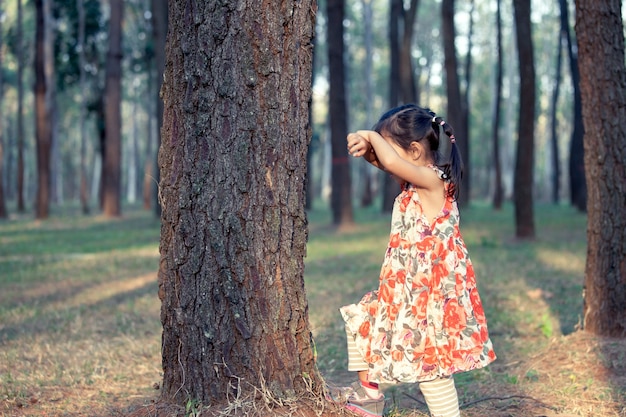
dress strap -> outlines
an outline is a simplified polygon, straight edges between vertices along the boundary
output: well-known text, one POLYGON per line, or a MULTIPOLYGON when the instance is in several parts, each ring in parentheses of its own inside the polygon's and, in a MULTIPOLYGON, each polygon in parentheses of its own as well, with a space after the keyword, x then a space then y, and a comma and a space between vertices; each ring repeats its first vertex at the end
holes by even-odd
POLYGON ((440 168, 437 166, 433 164, 428 164, 428 167, 434 170, 437 174, 440 179, 447 182, 449 179, 445 172, 440 168))

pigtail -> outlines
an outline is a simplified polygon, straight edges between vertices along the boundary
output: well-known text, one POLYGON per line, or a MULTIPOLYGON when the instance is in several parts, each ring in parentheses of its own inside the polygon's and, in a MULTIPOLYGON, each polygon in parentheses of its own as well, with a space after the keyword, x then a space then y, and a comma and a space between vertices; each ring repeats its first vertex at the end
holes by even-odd
POLYGON ((463 163, 460 152, 457 146, 453 128, 443 119, 433 114, 432 123, 436 135, 439 139, 439 132, 441 127, 450 140, 450 152, 448 160, 445 163, 437 164, 439 168, 443 170, 446 179, 450 185, 447 191, 447 196, 457 201, 459 195, 461 182, 463 175, 463 163))

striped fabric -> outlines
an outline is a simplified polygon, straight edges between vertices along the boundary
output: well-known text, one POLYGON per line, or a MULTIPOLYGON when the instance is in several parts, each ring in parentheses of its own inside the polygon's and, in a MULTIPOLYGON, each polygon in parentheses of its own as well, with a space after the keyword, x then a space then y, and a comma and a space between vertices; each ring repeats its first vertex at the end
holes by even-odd
POLYGON ((425 399, 432 417, 460 417, 458 398, 453 378, 447 377, 445 378, 440 378, 430 381, 419 383, 419 387, 425 399))
POLYGON ((364 360, 361 354, 357 348, 355 341, 355 337, 353 333, 346 327, 347 344, 348 360, 348 371, 355 371, 355 372, 368 370, 368 364, 364 360))

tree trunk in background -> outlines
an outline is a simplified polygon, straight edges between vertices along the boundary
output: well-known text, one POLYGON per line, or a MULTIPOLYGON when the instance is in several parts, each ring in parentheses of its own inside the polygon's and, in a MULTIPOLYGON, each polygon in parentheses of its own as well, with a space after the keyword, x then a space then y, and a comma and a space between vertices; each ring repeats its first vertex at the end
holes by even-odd
POLYGON ((492 133, 492 137, 494 172, 494 183, 493 206, 495 210, 501 210, 504 198, 503 194, 502 175, 501 161, 500 142, 500 126, 501 110, 503 75, 503 58, 502 33, 501 0, 497 0, 496 20, 497 40, 497 57, 495 83, 494 104, 492 133))
MULTIPOLYGON (((365 53, 365 63, 363 67, 363 74, 365 82, 365 95, 366 125, 369 129, 373 124, 373 107, 372 105, 374 100, 372 71, 373 65, 373 30, 372 26, 373 20, 372 0, 361 0, 363 12, 364 41, 365 53)), ((372 166, 363 160, 359 160, 359 172, 362 179, 362 184, 363 188, 361 198, 361 207, 368 207, 373 204, 374 198, 373 179, 376 175, 372 170, 372 166)))
POLYGON ((46 104, 49 122, 50 151, 49 162, 49 196, 50 202, 58 203, 63 201, 62 167, 61 156, 58 141, 58 121, 59 117, 56 103, 55 54, 55 37, 54 18, 52 14, 52 4, 53 0, 44 0, 44 21, 45 32, 44 37, 45 41, 44 46, 44 63, 46 82, 46 104))
MULTIPOLYGON (((98 163, 94 164, 94 181, 93 180, 94 187, 97 183, 97 192, 100 210, 102 210, 104 206, 104 178, 106 174, 105 169, 105 164, 104 164, 107 145, 106 142, 107 135, 106 131, 107 129, 105 111, 105 90, 100 90, 101 93, 95 106, 97 133, 99 160, 100 161, 99 166, 98 175, 95 175, 98 163)), ((95 187, 91 189, 95 193, 95 187)))
POLYGON ((598 335, 620 337, 626 336, 626 206, 624 198, 626 187, 626 170, 624 166, 626 159, 626 74, 623 29, 620 2, 604 0, 577 0, 576 5, 576 29, 578 44, 581 94, 583 106, 585 165, 588 195, 587 256, 585 274, 583 324, 586 330, 598 335))
POLYGON ((86 168, 87 165, 86 160, 87 156, 86 147, 86 96, 85 49, 85 19, 84 0, 77 0, 78 19, 79 23, 78 32, 79 62, 79 80, 80 88, 79 117, 80 151, 80 182, 79 195, 82 213, 86 215, 90 213, 89 202, 89 191, 86 168))
POLYGON ((518 142, 516 156, 514 184, 514 195, 516 234, 517 238, 535 238, 533 198, 534 133, 535 113, 535 80, 534 57, 532 39, 530 2, 526 0, 514 0, 514 9, 520 78, 520 97, 518 127, 518 142))
MULTIPOLYGON (((411 0, 406 10, 402 0, 391 0, 389 32, 390 54, 390 90, 389 107, 392 108, 404 103, 418 102, 419 96, 419 90, 415 78, 412 56, 412 44, 414 36, 414 28, 420 0, 411 0)), ((389 175, 385 174, 383 184, 383 203, 382 208, 384 212, 391 212, 395 198, 399 192, 398 183, 389 175)))
POLYGON ((585 132, 583 123, 579 68, 578 61, 578 48, 570 33, 568 5, 566 0, 559 0, 560 5, 561 29, 566 39, 572 82, 572 87, 574 92, 573 103, 573 128, 570 145, 569 166, 570 190, 570 200, 572 205, 581 211, 587 210, 587 185, 585 177, 584 154, 584 147, 583 140, 585 132))
POLYGON ((261 398, 276 398, 284 401, 301 400, 311 388, 319 395, 324 384, 316 371, 304 286, 303 273, 307 236, 305 197, 306 154, 311 132, 309 113, 315 8, 313 1, 299 1, 286 8, 283 2, 264 2, 262 14, 256 1, 230 2, 194 2, 170 0, 170 25, 166 53, 167 59, 163 88, 165 108, 160 155, 162 207, 161 258, 159 272, 159 294, 161 301, 163 376, 161 401, 185 405, 189 399, 210 406, 222 404, 235 397, 263 409, 279 404, 265 404, 261 398))
POLYGON ((152 57, 146 64, 148 69, 147 78, 147 88, 148 96, 153 98, 146 101, 147 113, 146 118, 147 140, 144 163, 142 187, 142 200, 144 209, 149 210, 152 206, 153 201, 154 161, 155 161, 153 148, 154 142, 156 107, 156 100, 154 99, 156 95, 155 90, 153 63, 152 57))
POLYGON ((35 55, 35 120, 37 159, 37 189, 35 205, 35 215, 37 219, 45 219, 49 217, 50 185, 51 180, 50 171, 51 127, 47 96, 47 82, 45 68, 45 25, 46 23, 44 5, 44 0, 35 0, 36 16, 35 55))
POLYGON ((353 223, 353 215, 350 168, 347 148, 346 137, 348 133, 347 110, 345 87, 344 37, 343 22, 344 18, 345 0, 327 0, 328 59, 330 84, 329 93, 329 104, 330 130, 332 149, 332 170, 331 179, 332 183, 331 202, 334 225, 341 227, 353 223))
POLYGON ((161 209, 159 185, 160 183, 160 172, 158 164, 158 155, 161 143, 161 132, 163 124, 163 115, 164 105, 160 95, 165 63, 165 53, 166 37, 168 29, 168 4, 169 0, 151 0, 151 7, 153 19, 153 36, 155 56, 156 76, 157 81, 156 90, 156 120, 157 124, 156 145, 156 162, 153 182, 154 192, 154 206, 156 217, 161 217, 161 209))
MULTIPOLYGON (((393 108, 401 104, 400 61, 400 27, 403 9, 403 4, 402 0, 390 0, 389 34, 390 56, 389 103, 389 108, 393 108)), ((395 198, 399 194, 399 189, 398 185, 391 175, 384 173, 383 179, 382 206, 382 211, 389 213, 392 211, 395 198)))
POLYGON ((455 40, 456 36, 454 22, 454 0, 442 0, 441 8, 442 14, 442 33, 445 61, 444 65, 445 69, 447 100, 447 114, 443 116, 446 120, 455 130, 455 134, 457 138, 456 144, 459 148, 464 165, 463 178, 461 185, 458 204, 464 207, 469 202, 470 188, 469 177, 470 179, 470 166, 468 132, 464 131, 467 125, 466 120, 467 116, 466 112, 463 108, 463 97, 461 91, 458 73, 458 65, 455 44, 455 40))
POLYGON ((116 217, 121 215, 121 151, 122 147, 121 138, 121 86, 122 36, 123 0, 111 0, 111 15, 109 25, 109 47, 107 55, 104 106, 106 133, 105 139, 106 145, 103 163, 103 214, 108 217, 116 217))
POLYGON ((460 132, 463 136, 463 144, 465 144, 465 151, 462 147, 460 152, 465 152, 464 159, 464 175, 462 183, 466 190, 465 194, 466 200, 460 199, 460 204, 464 205, 468 204, 470 199, 471 173, 471 149, 470 112, 469 108, 470 104, 470 99, 472 67, 473 32, 474 28, 474 17, 475 1, 470 0, 469 23, 467 38, 468 49, 465 61, 465 90, 461 93, 462 101, 461 105, 462 115, 462 124, 460 132))
POLYGON ((17 122, 17 183, 16 187, 17 199, 17 211, 22 214, 25 210, 24 189, 24 135, 23 104, 24 92, 23 83, 24 61, 23 32, 23 11, 22 0, 17 0, 18 10, 17 39, 18 60, 17 81, 18 99, 17 122))
POLYGON ((551 136, 550 141, 551 153, 552 173, 551 177, 552 181, 552 200, 554 204, 558 204, 560 197, 560 177, 561 177, 559 144, 558 119, 558 101, 560 93, 562 64, 563 38, 563 33, 559 30, 557 42, 556 66, 554 84, 555 84, 551 100, 550 128, 551 136))
MULTIPOLYGON (((0 219, 4 219, 7 218, 7 213, 5 200, 4 181, 4 154, 3 150, 4 140, 3 122, 2 115, 0 115, 0 219)), ((3 31, 2 25, 3 19, 0 18, 0 110, 2 107, 4 93, 3 76, 3 35, 2 37, 3 31)), ((3 0, 0 0, 0 14, 3 10, 3 0)))
POLYGON ((414 28, 419 2, 418 0, 411 0, 407 11, 403 5, 401 12, 403 32, 402 30, 401 45, 399 55, 400 87, 400 99, 402 103, 418 103, 418 90, 415 79, 415 74, 412 55, 413 50, 412 46, 414 35, 414 28))

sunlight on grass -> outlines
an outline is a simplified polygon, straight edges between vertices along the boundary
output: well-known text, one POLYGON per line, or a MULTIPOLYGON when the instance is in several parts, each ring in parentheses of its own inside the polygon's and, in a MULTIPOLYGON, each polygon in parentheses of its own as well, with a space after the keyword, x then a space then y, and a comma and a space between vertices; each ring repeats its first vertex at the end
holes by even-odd
POLYGON ((584 271, 585 265, 585 257, 574 253, 568 253, 561 250, 550 249, 546 248, 537 253, 537 259, 549 268, 562 271, 562 272, 574 274, 580 274, 581 271, 584 271))
MULTIPOLYGON (((21 219, 0 224, 0 415, 17 410, 24 415, 59 415, 59 409, 75 415, 121 415, 132 399, 146 403, 155 396, 162 377, 160 350, 160 302, 157 296, 158 249, 160 226, 150 213, 134 210, 117 220, 66 215, 43 222, 21 219)), ((585 216, 567 207, 538 206, 537 211, 537 239, 530 242, 515 240, 511 205, 496 213, 485 203, 463 208, 461 229, 473 261, 498 360, 486 369, 456 376, 461 403, 491 396, 532 395, 548 401, 560 411, 588 415, 618 416, 613 411, 626 397, 608 383, 608 373, 590 373, 588 365, 598 365, 606 370, 622 369, 625 356, 619 356, 620 343, 606 347, 575 330, 582 310, 582 283, 585 255, 585 216)), ((330 212, 323 206, 309 212, 310 229, 304 275, 310 322, 318 354, 318 368, 331 383, 350 384, 355 376, 348 372, 343 323, 338 310, 342 305, 357 302, 364 293, 376 288, 389 232, 389 216, 374 208, 356 210, 354 226, 338 231, 330 227, 330 212)), ((411 399, 420 397, 416 385, 402 385, 388 389, 391 404, 386 417, 426 417, 425 407, 411 399)), ((542 415, 547 410, 530 406, 520 401, 512 408, 501 407, 510 416, 542 415)), ((502 403, 463 409, 462 417, 495 416, 502 403)))

